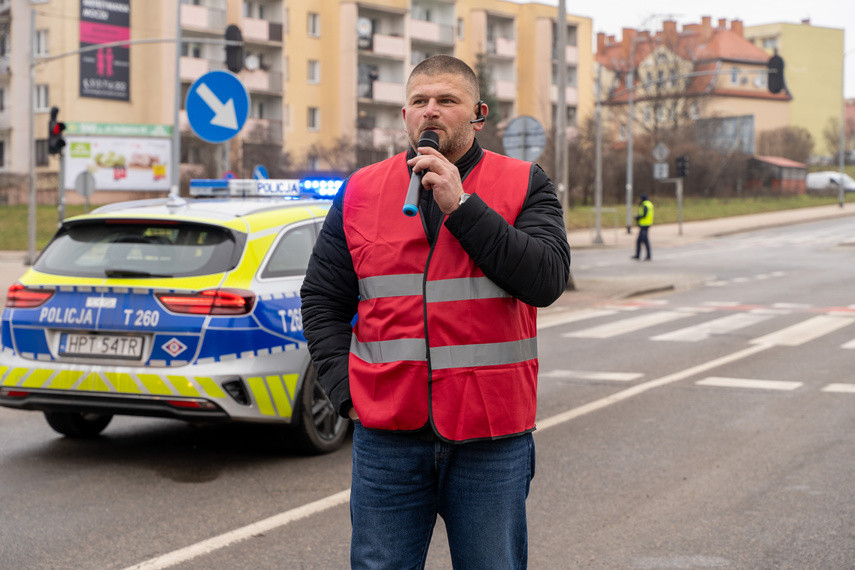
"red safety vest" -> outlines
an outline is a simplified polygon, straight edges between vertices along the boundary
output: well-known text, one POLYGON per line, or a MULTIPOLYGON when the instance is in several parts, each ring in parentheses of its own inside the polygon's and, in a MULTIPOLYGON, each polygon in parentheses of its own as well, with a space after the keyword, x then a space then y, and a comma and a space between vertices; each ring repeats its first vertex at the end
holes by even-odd
MULTIPOLYGON (((359 282, 360 297, 358 318, 353 331, 349 363, 350 391, 354 406, 364 427, 410 432, 424 427, 430 419, 440 437, 456 442, 520 434, 534 429, 538 362, 536 352, 536 309, 515 299, 488 279, 443 224, 432 252, 420 216, 408 217, 401 212, 410 176, 403 153, 352 174, 343 201, 344 230, 359 282)), ((487 152, 463 183, 464 192, 475 193, 512 225, 526 200, 531 164, 487 152)))

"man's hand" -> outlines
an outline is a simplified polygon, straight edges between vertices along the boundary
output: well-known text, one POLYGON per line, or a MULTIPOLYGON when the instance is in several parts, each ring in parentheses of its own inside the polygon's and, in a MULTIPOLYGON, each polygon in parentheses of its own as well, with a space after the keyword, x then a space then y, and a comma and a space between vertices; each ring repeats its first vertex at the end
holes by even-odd
POLYGON ((349 411, 348 412, 348 417, 352 420, 356 421, 359 419, 354 407, 351 407, 349 411))
POLYGON ((421 147, 417 149, 421 156, 417 156, 407 161, 415 173, 426 171, 422 180, 423 186, 427 189, 433 190, 435 200, 444 214, 450 214, 459 207, 460 196, 464 193, 459 171, 455 165, 450 162, 438 151, 429 147, 421 147))

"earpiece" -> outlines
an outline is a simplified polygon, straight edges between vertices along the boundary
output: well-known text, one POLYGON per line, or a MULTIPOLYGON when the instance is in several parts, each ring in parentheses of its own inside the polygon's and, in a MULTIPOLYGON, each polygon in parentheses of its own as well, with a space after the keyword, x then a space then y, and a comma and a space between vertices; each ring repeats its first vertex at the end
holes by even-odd
POLYGON ((477 117, 475 120, 470 121, 470 124, 472 124, 486 121, 486 116, 482 112, 482 108, 484 104, 483 100, 479 100, 476 113, 477 117))

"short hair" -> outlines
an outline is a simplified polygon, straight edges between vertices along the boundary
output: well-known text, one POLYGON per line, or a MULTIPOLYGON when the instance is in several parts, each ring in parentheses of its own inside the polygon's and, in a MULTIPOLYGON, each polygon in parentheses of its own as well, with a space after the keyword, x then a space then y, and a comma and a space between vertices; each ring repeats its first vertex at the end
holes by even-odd
POLYGON ((427 58, 415 66, 410 75, 406 85, 406 90, 409 94, 410 84, 414 77, 423 75, 430 77, 445 74, 450 74, 458 76, 464 80, 465 86, 476 102, 480 100, 480 90, 477 76, 470 66, 463 61, 450 55, 439 54, 427 58))

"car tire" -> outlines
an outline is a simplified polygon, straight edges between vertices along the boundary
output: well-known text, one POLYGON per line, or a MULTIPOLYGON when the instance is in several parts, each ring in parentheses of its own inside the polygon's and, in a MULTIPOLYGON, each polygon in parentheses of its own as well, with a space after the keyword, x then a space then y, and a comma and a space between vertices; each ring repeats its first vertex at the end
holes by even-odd
POLYGON ((294 412, 294 423, 280 431, 280 436, 286 446, 300 453, 311 455, 318 455, 332 452, 340 448, 347 435, 350 425, 350 420, 340 416, 334 408, 321 387, 314 366, 310 363, 294 412))
POLYGON ((47 423, 57 432, 65 436, 72 438, 92 438, 96 437, 105 429, 112 419, 112 415, 89 413, 63 412, 44 412, 47 423))

